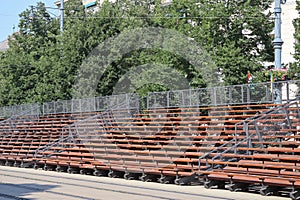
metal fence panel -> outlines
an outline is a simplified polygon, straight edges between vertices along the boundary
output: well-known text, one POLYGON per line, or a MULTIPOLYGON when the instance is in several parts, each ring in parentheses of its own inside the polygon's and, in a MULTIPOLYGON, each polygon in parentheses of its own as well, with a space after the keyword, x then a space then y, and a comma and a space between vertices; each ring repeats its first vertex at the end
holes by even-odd
POLYGON ((95 98, 84 98, 86 99, 81 99, 80 104, 81 102, 81 112, 89 112, 96 111, 95 108, 95 98))
POLYGON ((25 104, 10 106, 1 107, 0 110, 0 117, 9 118, 9 117, 21 114, 28 115, 39 115, 40 113, 40 109, 39 104, 35 103, 31 104, 25 104))
POLYGON ((96 96, 95 101, 96 107, 95 105, 96 111, 102 111, 106 109, 107 107, 107 99, 103 97, 97 97, 96 96))
POLYGON ((258 83, 260 84, 250 84, 243 87, 247 90, 247 97, 246 102, 249 103, 268 103, 272 101, 272 96, 270 88, 270 84, 262 84, 258 83))
POLYGON ((282 98, 283 102, 300 96, 299 88, 300 84, 300 80, 295 81, 280 82, 270 83, 271 82, 263 83, 255 83, 239 85, 234 85, 221 87, 207 88, 192 89, 180 90, 164 92, 157 92, 149 93, 147 97, 147 109, 161 108, 174 107, 187 107, 214 106, 232 104, 240 104, 263 103, 269 103, 274 102, 276 98, 276 94, 275 89, 278 84, 282 85, 282 98))
POLYGON ((167 106, 170 107, 179 107, 183 105, 182 98, 182 94, 178 92, 175 92, 171 91, 169 92, 165 95, 166 99, 165 101, 167 106))
POLYGON ((201 88, 203 89, 199 89, 197 90, 199 98, 199 102, 200 104, 198 105, 205 105, 203 106, 211 105, 212 103, 211 93, 205 88, 201 88))
POLYGON ((173 100, 169 98, 168 99, 169 93, 170 92, 151 92, 153 93, 148 93, 148 94, 147 98, 149 99, 148 102, 148 108, 158 108, 173 107, 173 105, 176 105, 176 100, 173 102, 167 102, 173 100))
MULTIPOLYGON (((147 97, 141 99, 138 94, 125 94, 87 98, 83 99, 63 100, 43 103, 41 108, 44 115, 50 114, 71 113, 83 112, 102 111, 109 109, 135 109, 141 106, 145 109, 176 107, 190 107, 213 106, 232 104, 268 103, 274 102, 276 98, 275 91, 279 83, 282 87, 282 103, 296 98, 300 98, 300 93, 299 88, 300 84, 300 80, 292 80, 294 81, 267 83, 261 83, 227 86, 221 87, 192 89, 161 92, 156 92, 148 93, 147 97)), ((23 104, 21 105, 1 107, 0 110, 0 117, 9 117, 17 113, 20 113, 31 108, 39 104, 23 104)), ((40 114, 40 109, 32 109, 30 114, 40 114)))
POLYGON ((109 109, 124 109, 137 108, 139 105, 139 96, 136 94, 132 94, 128 94, 112 95, 110 96, 96 97, 80 99, 64 100, 60 100, 55 102, 51 102, 43 103, 42 107, 43 109, 43 114, 45 115, 49 114, 72 113, 90 112, 99 111, 103 111, 109 109))

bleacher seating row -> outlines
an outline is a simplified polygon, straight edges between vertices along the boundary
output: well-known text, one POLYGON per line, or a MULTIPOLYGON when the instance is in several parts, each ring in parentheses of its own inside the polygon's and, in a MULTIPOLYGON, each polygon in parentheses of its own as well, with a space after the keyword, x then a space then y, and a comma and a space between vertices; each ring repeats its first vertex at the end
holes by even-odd
POLYGON ((157 181, 163 183, 189 184, 202 182, 206 188, 218 187, 222 188, 227 187, 232 191, 245 191, 255 187, 262 195, 268 195, 288 192, 292 199, 300 199, 300 151, 299 147, 300 117, 298 101, 283 105, 271 104, 236 105, 193 108, 172 108, 149 110, 143 110, 138 113, 127 110, 108 110, 104 112, 98 112, 75 114, 65 114, 42 116, 21 116, 3 120, 0 124, 0 161, 2 165, 12 166, 42 168, 46 170, 66 171, 70 173, 92 174, 96 176, 123 177, 127 179, 139 179, 143 181, 157 181))

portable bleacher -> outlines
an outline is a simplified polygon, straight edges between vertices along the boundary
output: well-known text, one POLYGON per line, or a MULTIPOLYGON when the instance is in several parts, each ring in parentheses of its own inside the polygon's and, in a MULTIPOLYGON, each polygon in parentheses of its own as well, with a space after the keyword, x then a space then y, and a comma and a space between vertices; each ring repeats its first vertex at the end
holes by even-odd
MULTIPOLYGON (((261 103, 226 105, 156 108, 139 110, 135 108, 122 110, 122 106, 111 107, 100 111, 90 111, 79 113, 73 113, 47 114, 43 115, 35 114, 30 110, 11 117, 0 122, 0 164, 12 166, 41 168, 48 170, 65 171, 71 173, 92 174, 96 176, 122 177, 126 179, 139 179, 143 181, 157 181, 161 183, 172 183, 183 185, 202 182, 206 188, 218 187, 222 188, 227 187, 232 191, 255 189, 265 196, 281 192, 288 192, 293 199, 300 199, 300 156, 299 143, 300 121, 299 100, 292 100, 285 104, 261 103)), ((40 109, 35 107, 31 109, 40 109)))
POLYGON ((205 186, 208 188, 215 186, 222 187, 228 183, 230 191, 247 190, 251 187, 259 185, 261 194, 266 195, 276 194, 280 192, 284 192, 288 191, 293 199, 299 199, 299 193, 298 189, 300 185, 299 162, 300 158, 299 149, 299 132, 300 118, 299 101, 295 100, 281 106, 276 107, 263 114, 248 119, 240 123, 236 124, 235 135, 234 139, 223 145, 219 148, 214 149, 203 156, 199 160, 199 170, 205 182, 205 186), (200 170, 202 165, 206 166, 205 170, 200 170))
POLYGON ((163 183, 174 182, 178 184, 187 184, 196 178, 194 176, 198 171, 198 158, 218 146, 221 146, 234 138, 234 130, 235 124, 245 119, 250 117, 272 105, 260 105, 258 110, 256 105, 225 106, 196 108, 182 108, 147 110, 132 116, 122 115, 122 110, 102 112, 86 119, 77 122, 67 128, 69 130, 68 139, 42 150, 43 154, 43 158, 35 163, 41 166, 55 165, 58 170, 63 168, 69 172, 78 171, 82 173, 107 174, 112 177, 121 176, 130 179, 139 177, 143 181, 157 180, 163 183), (203 115, 202 111, 207 111, 211 115, 203 115), (62 147, 66 147, 64 151, 60 151, 62 147))

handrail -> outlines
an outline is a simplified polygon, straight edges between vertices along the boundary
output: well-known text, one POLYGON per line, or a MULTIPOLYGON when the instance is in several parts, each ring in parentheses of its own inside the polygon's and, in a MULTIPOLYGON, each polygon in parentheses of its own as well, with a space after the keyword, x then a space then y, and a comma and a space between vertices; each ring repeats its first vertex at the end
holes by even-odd
MULTIPOLYGON (((270 113, 270 111, 266 113, 262 114, 264 115, 258 118, 254 118, 253 120, 261 119, 265 117, 269 114, 273 114, 273 113, 278 111, 279 110, 283 109, 295 104, 298 105, 297 102, 299 100, 295 99, 287 103, 283 104, 283 105, 272 109, 270 113), (296 102, 293 102, 294 101, 296 102)), ((236 148, 238 146, 242 143, 248 140, 248 139, 253 137, 254 133, 250 135, 249 135, 241 141, 230 148, 220 153, 212 158, 212 160, 214 160, 231 150, 232 148, 236 148)), ((247 126, 250 122, 251 123, 251 121, 247 123, 247 126)))
MULTIPOLYGON (((40 151, 44 152, 55 146, 59 145, 59 144, 68 140, 69 139, 71 138, 69 137, 65 137, 67 138, 63 138, 55 140, 55 142, 51 143, 49 143, 46 145, 35 150, 34 157, 35 159, 40 151)), ((45 157, 50 157, 54 154, 50 154, 45 157)))
POLYGON ((230 143, 234 141, 234 139, 231 140, 224 144, 206 153, 198 158, 198 169, 200 172, 200 166, 201 168, 200 163, 201 165, 200 160, 205 158, 216 151, 219 151, 217 150, 221 149, 230 143))
MULTIPOLYGON (((6 117, 10 118, 10 117, 18 115, 19 117, 23 112, 23 114, 28 112, 28 110, 32 111, 34 107, 35 108, 40 109, 40 105, 36 103, 32 104, 23 104, 19 105, 9 106, 0 107, 0 117, 6 117), (18 110, 22 110, 21 111, 17 112, 18 110), (24 107, 26 108, 24 111, 24 107)), ((38 113, 34 113, 36 114, 40 114, 40 110, 39 109, 38 113)))
MULTIPOLYGON (((75 143, 74 139, 75 137, 79 137, 80 139, 80 135, 78 131, 78 125, 81 123, 87 122, 87 121, 95 119, 96 119, 104 114, 103 113, 102 111, 100 114, 94 115, 90 117, 77 121, 72 124, 64 126, 62 129, 62 134, 61 138, 58 139, 51 143, 46 144, 46 145, 35 150, 35 152, 34 157, 36 158, 39 152, 43 151, 43 152, 48 150, 53 147, 59 145, 64 142, 69 140, 75 143), (76 135, 73 135, 71 131, 70 131, 73 126, 76 130, 76 135), (69 133, 66 135, 63 134, 67 132, 69 133)), ((124 104, 117 105, 107 110, 115 109, 113 108, 117 107, 124 104)), ((45 157, 50 157, 54 154, 50 154, 45 157)), ((106 112, 108 111, 103 111, 106 112)))
MULTIPOLYGON (((70 131, 71 128, 73 127, 77 127, 77 126, 81 121, 81 123, 94 118, 96 118, 101 114, 97 114, 97 115, 92 116, 85 119, 81 120, 78 121, 73 123, 74 124, 67 125, 62 128, 62 134, 61 138, 58 139, 51 143, 46 144, 46 145, 35 150, 35 152, 34 156, 37 157, 37 154, 41 151, 46 151, 53 147, 58 145, 66 141, 71 140, 72 142, 76 142, 74 140, 74 136, 70 131), (65 132, 70 132, 66 135, 64 135, 65 132)), ((50 157, 54 154, 50 154, 45 157, 50 157)))
MULTIPOLYGON (((213 106, 233 104, 266 103, 274 102, 274 97, 270 89, 270 84, 286 84, 286 99, 283 98, 284 101, 290 101, 291 96, 299 97, 300 93, 294 93, 300 89, 294 90, 291 90, 290 84, 300 85, 300 80, 291 80, 289 81, 283 81, 272 83, 271 82, 255 83, 251 84, 251 86, 257 86, 263 91, 263 95, 256 94, 249 90, 250 84, 223 86, 208 88, 200 88, 168 91, 164 92, 150 92, 144 101, 148 109, 157 108, 161 108, 150 105, 153 99, 156 104, 157 97, 155 95, 172 94, 182 96, 182 99, 179 99, 180 105, 169 105, 173 98, 169 95, 167 100, 166 98, 167 105, 162 107, 187 107, 213 106), (204 93, 207 98, 204 99, 209 99, 209 103, 199 97, 204 93), (233 94, 241 91, 245 92, 243 96, 233 94), (209 98, 210 92, 214 92, 216 96, 209 98), (183 102, 190 102, 188 105, 183 102), (188 96, 184 95, 186 93, 190 94, 188 96)), ((137 101, 144 99, 137 94, 128 93, 126 94, 94 97, 79 99, 65 100, 61 100, 49 102, 44 102, 38 106, 43 115, 51 114, 68 113, 85 112, 102 111, 109 107, 111 102, 110 97, 115 103, 125 99, 128 104, 126 108, 130 109, 138 107, 138 105, 131 106, 132 100, 137 101)), ((12 113, 16 109, 33 105, 31 104, 24 104, 20 105, 0 107, 0 113, 0 117, 7 117, 6 112, 12 113)))
POLYGON ((246 141, 254 135, 255 134, 252 134, 242 140, 238 143, 237 143, 229 148, 230 149, 227 149, 224 151, 213 157, 212 160, 214 160, 220 156, 221 156, 226 153, 233 149, 234 148, 238 147, 239 145, 246 141))
MULTIPOLYGON (((19 113, 15 114, 14 114, 8 118, 2 121, 0 121, 0 124, 8 122, 8 121, 13 119, 13 118, 26 115, 30 112, 35 109, 39 109, 39 105, 38 104, 34 104, 34 105, 33 107, 19 113)), ((38 114, 39 116, 39 113, 38 114)))
POLYGON ((297 98, 292 100, 291 101, 281 105, 273 108, 258 115, 250 117, 242 121, 235 124, 235 137, 231 140, 224 144, 206 153, 198 158, 198 169, 200 172, 201 164, 201 160, 206 158, 207 157, 211 154, 222 149, 228 145, 233 143, 234 141, 234 145, 225 150, 212 158, 213 160, 217 158, 223 154, 237 147, 242 143, 253 137, 254 133, 252 134, 248 134, 250 133, 246 132, 246 137, 242 140, 239 142, 237 142, 237 135, 238 137, 237 129, 238 125, 240 125, 244 124, 244 128, 246 123, 248 126, 248 124, 255 120, 264 118, 265 117, 269 114, 272 114, 283 108, 285 108, 290 105, 292 105, 298 100, 297 98))
MULTIPOLYGON (((281 110, 286 109, 291 106, 295 104, 298 106, 297 101, 298 101, 297 97, 296 99, 294 99, 286 103, 281 105, 281 106, 276 107, 268 111, 262 115, 257 118, 252 119, 252 120, 247 123, 247 126, 252 123, 256 123, 253 125, 257 126, 256 121, 259 120, 263 119, 267 117, 271 114, 273 114, 281 110)), ((259 138, 261 139, 262 137, 257 128, 256 126, 256 133, 258 137, 259 138)), ((245 133, 248 134, 248 133, 249 132, 245 133)), ((299 110, 298 111, 299 113, 299 110)))
MULTIPOLYGON (((5 133, 10 132, 13 127, 13 120, 15 120, 15 118, 19 116, 23 116, 30 112, 30 113, 35 109, 39 109, 39 106, 37 105, 35 105, 29 109, 26 110, 19 113, 15 114, 9 118, 5 120, 1 121, 0 122, 0 132, 5 133), (8 123, 8 128, 9 129, 5 128, 2 129, 1 125, 6 125, 4 124, 8 123)), ((12 137, 12 134, 1 134, 0 136, 0 140, 1 139, 12 137)))
MULTIPOLYGON (((7 123, 9 124, 9 128, 12 128, 12 124, 11 122, 17 117, 26 115, 36 109, 39 109, 39 106, 37 105, 35 105, 29 109, 26 110, 16 114, 12 115, 10 118, 0 121, 0 125, 3 124, 7 123)), ((39 112, 38 114, 37 118, 39 116, 39 112)))
POLYGON ((180 90, 169 91, 159 92, 154 92, 148 93, 147 99, 148 107, 147 109, 161 108, 166 107, 182 107, 211 106, 215 106, 233 104, 240 104, 263 103, 270 103, 275 101, 274 92, 275 91, 271 91, 271 85, 281 84, 286 89, 286 93, 283 94, 287 96, 281 100, 286 101, 290 101, 290 98, 294 98, 293 95, 298 96, 300 95, 296 91, 292 91, 288 84, 295 84, 299 86, 300 82, 298 79, 294 81, 282 81, 271 83, 273 82, 256 83, 236 85, 224 86, 205 88, 188 89, 180 90), (249 87, 255 87, 259 89, 259 92, 253 90, 249 87), (171 93, 171 96, 177 96, 177 99, 169 99, 171 93), (199 95, 206 98, 199 101, 199 95), (176 104, 181 101, 184 102, 179 105, 176 104), (190 101, 185 101, 187 97, 190 101), (151 101, 153 105, 148 105, 151 101))
POLYGON ((291 101, 276 107, 272 108, 269 110, 259 114, 260 115, 256 115, 246 119, 242 121, 235 124, 235 136, 237 136, 237 125, 242 124, 246 123, 244 122, 251 123, 253 121, 265 118, 265 117, 269 115, 267 114, 272 114, 282 109, 282 108, 286 108, 289 105, 291 105, 295 103, 292 101, 297 101, 297 99, 295 99, 291 100, 291 101))

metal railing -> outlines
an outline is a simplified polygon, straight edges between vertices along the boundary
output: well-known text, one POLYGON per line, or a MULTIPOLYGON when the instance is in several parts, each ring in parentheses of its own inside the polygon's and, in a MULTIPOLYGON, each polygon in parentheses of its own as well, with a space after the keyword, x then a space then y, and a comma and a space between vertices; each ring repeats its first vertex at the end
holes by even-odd
POLYGON ((246 135, 251 136, 255 135, 257 137, 250 137, 248 142, 248 147, 259 147, 264 148, 263 142, 266 141, 280 142, 284 140, 284 136, 296 134, 300 132, 298 125, 300 121, 300 112, 298 99, 296 99, 284 104, 284 105, 274 108, 266 113, 257 117, 246 123, 245 131, 246 135))
MULTIPOLYGON (((282 87, 282 99, 283 103, 287 102, 300 96, 300 92, 299 88, 300 84, 300 80, 296 80, 294 81, 288 81, 269 83, 271 82, 263 83, 235 85, 219 87, 191 89, 171 91, 161 92, 154 92, 148 93, 147 97, 141 97, 137 94, 124 94, 80 99, 64 100, 60 100, 52 102, 46 102, 41 105, 39 110, 34 110, 35 114, 41 114, 45 115, 52 114, 77 113, 100 111, 104 111, 111 108, 116 105, 123 105, 120 107, 114 109, 139 109, 141 101, 143 109, 169 108, 176 107, 190 107, 213 106, 240 104, 263 103, 274 103, 276 99, 275 89, 279 83, 282 87), (121 102, 126 102, 126 104, 121 104, 121 102)), ((25 104, 12 106, 0 107, 0 117, 6 118, 29 109, 39 104, 35 103, 33 104, 25 104)))
POLYGON ((25 104, 10 106, 0 107, 0 117, 5 118, 7 118, 18 115, 21 116, 22 114, 25 115, 39 115, 40 113, 39 104, 35 103, 33 104, 25 104))
POLYGON ((4 120, 0 122, 0 138, 12 137, 13 133, 14 128, 15 130, 16 124, 23 124, 28 121, 38 120, 39 118, 39 110, 40 108, 38 104, 32 104, 27 110, 23 110, 17 113, 15 113, 9 118, 4 120))
MULTIPOLYGON (((247 144, 247 148, 251 146, 251 138, 256 134, 257 134, 258 137, 261 137, 256 133, 251 133, 250 134, 249 125, 257 120, 261 119, 265 117, 269 114, 277 113, 279 110, 284 109, 287 105, 291 105, 289 103, 285 103, 285 104, 275 107, 271 108, 268 110, 258 115, 253 116, 235 124, 235 139, 234 137, 235 144, 239 143, 238 138, 240 136, 244 136, 248 139, 246 140, 247 144)), ((236 153, 237 152, 237 148, 233 151, 236 153)))
POLYGON ((192 89, 171 91, 161 92, 154 92, 148 93, 147 100, 147 109, 165 108, 174 107, 187 107, 210 106, 230 105, 237 104, 269 103, 273 103, 276 99, 276 94, 275 89, 279 83, 282 87, 282 101, 287 102, 291 99, 298 97, 300 95, 298 87, 300 84, 300 80, 295 81, 286 81, 270 83, 271 82, 261 83, 225 86, 221 87, 206 88, 192 89))
MULTIPOLYGON (((201 160, 206 159, 206 168, 211 170, 215 168, 214 164, 210 165, 207 162, 209 158, 213 161, 217 159, 222 159, 224 154, 229 153, 235 154, 240 153, 249 154, 249 151, 242 152, 238 152, 238 148, 243 147, 252 148, 254 147, 263 148, 263 136, 274 136, 278 133, 282 134, 280 131, 287 131, 283 133, 284 135, 288 135, 295 134, 295 132, 289 132, 288 130, 298 130, 297 125, 300 121, 300 112, 298 99, 294 99, 289 102, 277 107, 271 109, 256 116, 251 117, 243 121, 239 122, 235 124, 235 133, 233 139, 199 157, 198 166, 199 173, 201 170, 202 163, 201 160), (255 140, 259 146, 253 144, 255 140)), ((300 132, 300 130, 296 132, 300 132)))
MULTIPOLYGON (((55 147, 64 147, 71 144, 75 145, 81 143, 89 142, 90 136, 89 138, 90 133, 94 133, 100 130, 105 130, 103 126, 99 124, 99 121, 102 121, 103 123, 107 123, 107 118, 106 114, 109 113, 109 117, 115 118, 112 113, 115 110, 125 109, 127 111, 129 105, 127 100, 128 94, 121 103, 119 96, 113 96, 115 101, 111 101, 109 106, 110 108, 100 113, 75 122, 75 123, 63 127, 61 133, 62 133, 60 138, 41 147, 35 150, 34 158, 41 158, 50 157, 59 151, 55 151, 55 147), (45 155, 41 153, 47 151, 54 151, 45 155), (113 105, 113 103, 118 103, 120 104, 113 105)), ((97 139, 101 140, 106 132, 102 132, 102 134, 97 134, 97 139)), ((67 151, 60 148, 59 152, 67 151)))
POLYGON ((44 115, 51 114, 76 113, 90 112, 99 111, 104 111, 110 108, 114 107, 114 109, 130 109, 138 107, 138 102, 139 98, 137 94, 133 94, 129 93, 129 94, 114 95, 101 97, 97 97, 81 99, 63 100, 52 102, 43 103, 42 107, 43 113, 44 115), (119 107, 115 107, 116 105, 120 105, 119 107))
POLYGON ((65 136, 63 135, 62 137, 58 139, 53 142, 49 143, 44 146, 37 148, 34 153, 33 157, 36 158, 41 158, 50 157, 54 155, 54 153, 66 151, 64 150, 58 150, 57 152, 53 151, 53 153, 49 154, 42 154, 45 152, 49 150, 51 150, 51 148, 61 146, 59 147, 63 147, 64 143, 70 141, 71 139, 71 137, 69 136, 65 136))

